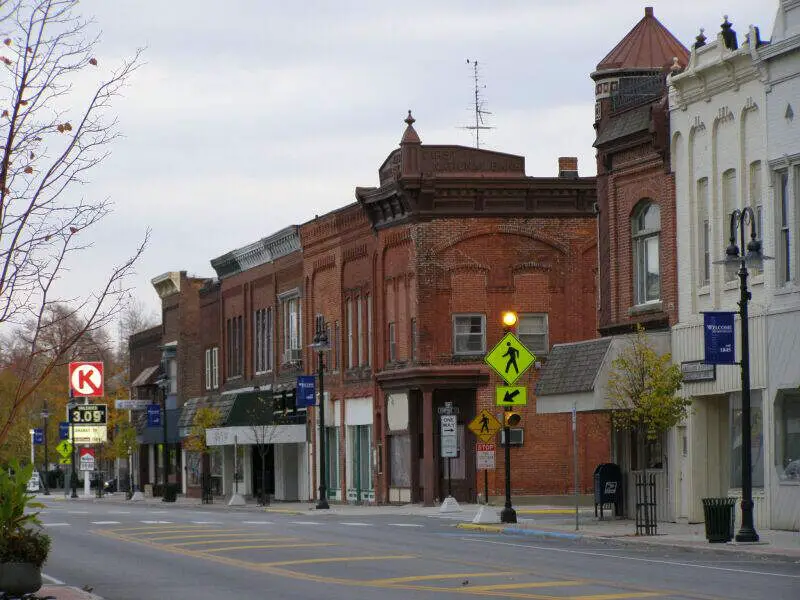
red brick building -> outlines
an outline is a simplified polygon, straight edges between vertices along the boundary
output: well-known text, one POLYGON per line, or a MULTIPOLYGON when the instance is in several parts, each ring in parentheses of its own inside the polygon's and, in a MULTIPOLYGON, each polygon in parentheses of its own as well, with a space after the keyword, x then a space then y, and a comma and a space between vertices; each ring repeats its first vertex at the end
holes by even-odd
MULTIPOLYGON (((527 178, 523 157, 466 147, 421 144, 410 116, 400 145, 379 168, 379 186, 355 189, 357 202, 211 260, 217 279, 196 280, 192 327, 192 383, 181 412, 179 434, 185 435, 199 406, 219 407, 222 423, 206 432, 213 450, 210 468, 220 494, 258 495, 263 486, 279 500, 314 498, 320 483, 319 442, 324 434, 327 448, 326 487, 330 500, 346 502, 432 502, 447 495, 447 461, 440 458, 438 409, 450 401, 458 410, 458 456, 448 464, 454 497, 473 502, 482 489, 476 477, 475 438, 466 426, 483 407, 501 415, 495 404, 495 386, 501 383, 483 360, 502 335, 500 312, 510 309, 520 313, 519 336, 537 356, 537 364, 518 382, 532 391, 540 368, 548 363, 552 345, 590 338, 597 332, 595 178, 579 178, 576 158, 559 159, 558 177, 527 178), (317 375, 319 355, 313 345, 322 330, 330 343, 322 352, 325 369, 325 427, 321 429, 317 409, 307 424, 295 390, 297 375, 317 375), (275 401, 282 420, 269 423, 268 453, 261 457, 249 408, 275 401)), ((540 494, 562 495, 571 491, 570 416, 536 414, 537 397, 530 393, 523 421, 512 433, 513 496, 540 494)), ((590 466, 608 459, 608 433, 592 414, 579 416, 583 488, 590 486, 590 466)), ((188 493, 198 493, 197 457, 184 455, 188 493)), ((503 475, 501 459, 489 478, 489 496, 503 494, 503 475)), ((164 345, 174 338, 172 313, 165 308, 164 345)), ((159 289, 166 304, 170 297, 168 276, 159 289)), ((178 335, 178 349, 191 346, 178 335)))
MULTIPOLYGON (((655 17, 652 8, 647 6, 644 16, 598 65, 590 77, 594 80, 596 105, 594 126, 596 130, 599 294, 598 316, 600 339, 553 347, 552 359, 543 371, 537 386, 540 412, 555 414, 575 410, 591 414, 608 429, 606 387, 613 360, 629 342, 627 335, 640 323, 648 332, 648 342, 660 353, 670 352, 670 325, 677 320, 677 269, 675 201, 675 184, 669 156, 669 122, 666 77, 670 70, 686 67, 689 52, 655 17)), ((634 435, 619 433, 609 440, 615 462, 622 466, 624 499, 633 498, 633 474, 646 469, 657 474, 659 494, 659 518, 665 518, 670 504, 666 487, 667 439, 645 443, 634 435)), ((632 510, 631 502, 625 502, 626 510, 632 510)))
POLYGON ((162 310, 162 325, 133 335, 130 339, 130 371, 132 378, 131 388, 132 398, 148 399, 161 406, 161 426, 148 427, 145 412, 137 414, 140 434, 139 486, 162 484, 163 480, 165 430, 168 481, 183 488, 185 476, 178 426, 181 408, 188 399, 199 395, 202 388, 201 347, 199 342, 200 328, 199 290, 207 283, 207 279, 188 276, 185 271, 172 271, 152 278, 152 283, 161 300, 162 310))
MULTIPOLYGON (((587 338, 596 330, 595 293, 596 225, 594 214, 595 179, 578 177, 575 159, 562 161, 559 178, 527 178, 522 157, 459 146, 422 145, 410 115, 399 149, 392 152, 379 169, 379 186, 356 189, 356 196, 377 236, 374 265, 376 344, 374 365, 378 387, 374 406, 377 501, 424 501, 427 505, 447 495, 447 460, 440 458, 437 410, 449 401, 458 409, 458 457, 450 460, 453 495, 459 500, 475 501, 478 491, 475 463, 475 436, 465 427, 483 407, 496 412, 494 387, 501 382, 484 363, 484 356, 501 338, 500 313, 508 308, 520 314, 519 335, 544 363, 552 344, 587 338)), ((562 494, 569 491, 568 419, 561 415, 538 416, 531 397, 512 454, 514 494, 562 494)), ((608 449, 592 442, 585 445, 588 463, 604 459, 608 449)), ((502 494, 503 470, 495 470, 490 478, 489 495, 502 494)), ((534 368, 519 383, 530 387, 537 377, 534 368)))

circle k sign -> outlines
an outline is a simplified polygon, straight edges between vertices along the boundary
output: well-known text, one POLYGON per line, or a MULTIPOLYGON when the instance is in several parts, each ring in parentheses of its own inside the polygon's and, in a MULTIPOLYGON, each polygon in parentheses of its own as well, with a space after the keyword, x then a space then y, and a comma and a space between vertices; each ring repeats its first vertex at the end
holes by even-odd
POLYGON ((75 396, 90 397, 101 397, 104 395, 103 374, 103 362, 71 362, 69 365, 69 373, 70 389, 75 396))

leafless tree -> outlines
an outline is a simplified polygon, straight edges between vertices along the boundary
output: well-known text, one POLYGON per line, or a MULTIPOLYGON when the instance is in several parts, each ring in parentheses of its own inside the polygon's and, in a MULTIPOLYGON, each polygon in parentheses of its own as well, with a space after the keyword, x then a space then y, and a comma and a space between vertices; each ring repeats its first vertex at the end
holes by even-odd
POLYGON ((130 297, 119 314, 117 325, 117 334, 118 342, 116 354, 116 361, 125 374, 125 380, 128 384, 130 380, 129 367, 129 337, 158 323, 158 318, 154 312, 148 310, 144 302, 134 297, 130 297))
POLYGON ((108 326, 122 307, 127 294, 126 281, 146 245, 149 231, 130 257, 114 268, 101 288, 83 297, 59 299, 55 288, 74 256, 91 245, 90 229, 111 211, 110 201, 83 198, 78 188, 87 183, 87 174, 108 156, 111 144, 119 137, 114 116, 109 115, 112 102, 141 63, 141 50, 105 76, 99 75, 84 100, 81 90, 89 89, 86 82, 99 74, 101 67, 93 51, 99 39, 91 33, 92 24, 77 13, 77 0, 0 0, 0 169, 0 326, 7 337, 13 328, 34 323, 33 334, 26 342, 29 351, 24 363, 16 365, 24 372, 13 394, 8 419, 0 424, 0 445, 6 438, 10 425, 42 380, 57 366, 69 360, 71 351, 85 335, 98 332, 108 326), (65 336, 50 335, 61 320, 67 320, 77 315, 82 326, 65 336))

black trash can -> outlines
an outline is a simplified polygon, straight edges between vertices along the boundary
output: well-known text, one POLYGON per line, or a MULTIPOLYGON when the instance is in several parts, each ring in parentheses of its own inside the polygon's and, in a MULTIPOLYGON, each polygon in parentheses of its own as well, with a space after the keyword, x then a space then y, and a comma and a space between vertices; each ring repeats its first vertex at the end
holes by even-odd
POLYGON ((705 526, 707 540, 711 543, 722 543, 729 542, 733 539, 735 523, 735 515, 734 511, 736 502, 736 498, 703 498, 702 501, 704 510, 705 526))
POLYGON ((162 500, 164 502, 176 502, 178 491, 178 485, 173 483, 169 483, 165 486, 164 493, 162 500))

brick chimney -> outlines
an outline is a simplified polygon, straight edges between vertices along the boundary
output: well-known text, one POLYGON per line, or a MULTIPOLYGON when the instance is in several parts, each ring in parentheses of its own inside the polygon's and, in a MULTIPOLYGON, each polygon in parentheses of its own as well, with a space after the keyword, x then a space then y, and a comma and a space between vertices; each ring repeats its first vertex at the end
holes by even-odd
POLYGON ((577 157, 559 157, 558 162, 559 171, 557 176, 560 178, 576 178, 579 176, 578 171, 578 161, 577 157))

